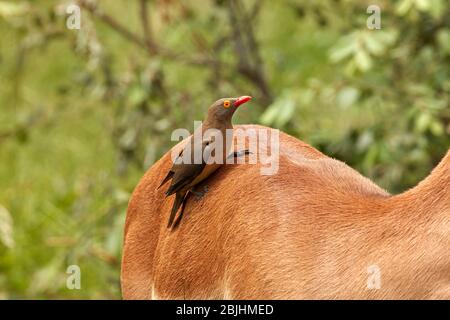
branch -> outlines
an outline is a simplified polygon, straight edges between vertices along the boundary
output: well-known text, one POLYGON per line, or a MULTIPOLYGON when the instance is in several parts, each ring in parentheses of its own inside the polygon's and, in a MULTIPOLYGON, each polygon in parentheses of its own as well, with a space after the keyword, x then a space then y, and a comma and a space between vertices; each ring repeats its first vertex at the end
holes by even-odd
POLYGON ((223 63, 215 59, 203 56, 191 57, 183 53, 175 53, 166 48, 161 47, 151 40, 151 38, 143 39, 138 35, 129 30, 113 18, 102 11, 95 5, 88 1, 84 0, 78 0, 79 6, 85 9, 95 17, 99 19, 116 31, 127 40, 137 45, 143 49, 149 54, 155 54, 165 58, 178 61, 183 63, 200 66, 209 66, 223 63))
POLYGON ((106 14, 102 11, 94 4, 88 1, 84 0, 79 0, 78 5, 88 11, 94 16, 98 18, 106 24, 108 25, 120 34, 129 41, 133 42, 139 46, 145 48, 147 47, 144 41, 137 35, 127 29, 120 24, 114 19, 110 16, 106 14))
MULTIPOLYGON (((195 66, 212 67, 215 73, 219 74, 221 70, 229 70, 236 69, 242 75, 252 82, 260 91, 264 100, 262 104, 270 104, 273 100, 269 86, 263 71, 263 63, 259 53, 259 48, 256 40, 251 22, 256 18, 261 6, 262 0, 256 2, 248 14, 243 7, 236 8, 241 5, 238 0, 230 0, 228 8, 232 27, 232 36, 230 37, 234 42, 236 55, 238 60, 237 66, 232 66, 209 54, 190 56, 185 53, 178 53, 157 44, 152 35, 150 21, 148 15, 148 0, 139 0, 140 16, 144 38, 128 29, 112 17, 102 11, 94 4, 88 0, 77 0, 79 6, 83 8, 114 30, 127 40, 135 44, 146 51, 149 55, 154 56, 156 55, 167 59, 195 66)), ((213 52, 220 51, 220 42, 213 47, 213 52)))
POLYGON ((233 37, 235 44, 235 51, 238 57, 238 71, 257 86, 260 90, 264 99, 264 104, 270 104, 273 100, 273 98, 265 76, 263 70, 263 63, 259 53, 259 48, 254 33, 252 22, 256 17, 263 1, 257 1, 249 14, 245 11, 241 4, 238 0, 230 0, 228 3, 229 16, 231 21, 233 37), (245 26, 243 22, 249 22, 245 24, 245 26))
POLYGON ((154 51, 155 48, 151 30, 151 25, 149 20, 148 11, 148 1, 146 0, 141 0, 139 1, 140 7, 140 15, 143 31, 145 41, 150 51, 154 51))

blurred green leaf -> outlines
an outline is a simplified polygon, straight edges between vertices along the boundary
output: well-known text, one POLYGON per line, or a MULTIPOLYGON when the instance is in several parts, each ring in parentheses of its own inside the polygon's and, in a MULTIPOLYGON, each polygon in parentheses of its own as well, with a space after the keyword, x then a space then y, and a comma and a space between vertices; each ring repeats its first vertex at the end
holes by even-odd
POLYGON ((343 60, 348 57, 352 56, 353 54, 357 49, 356 43, 355 43, 351 37, 347 36, 342 39, 341 40, 339 44, 331 49, 330 56, 330 60, 335 63, 343 60))
POLYGON ((144 102, 147 98, 147 94, 145 90, 145 89, 138 85, 136 85, 132 87, 128 95, 128 101, 131 106, 137 106, 144 102))
POLYGON ((430 123, 430 131, 436 136, 440 136, 444 134, 444 129, 443 124, 435 120, 430 123))
POLYGON ((416 127, 419 132, 425 132, 428 128, 432 120, 432 116, 428 113, 426 112, 420 113, 416 120, 416 127))
POLYGON ((444 54, 449 55, 450 55, 450 30, 446 29, 441 29, 437 34, 437 38, 439 45, 441 48, 444 54))
POLYGON ((295 103, 291 97, 285 97, 278 99, 270 106, 268 108, 262 115, 260 119, 261 123, 267 125, 275 125, 276 127, 280 127, 286 124, 291 118, 295 110, 295 103))
POLYGON ((359 90, 353 87, 344 87, 338 92, 337 97, 337 101, 338 105, 342 108, 347 108, 354 104, 358 99, 360 95, 360 94, 359 90))
POLYGON ((11 216, 8 210, 4 207, 0 205, 0 242, 4 245, 9 248, 13 248, 14 246, 13 229, 13 221, 11 216))
POLYGON ((404 15, 412 8, 413 4, 413 0, 402 0, 397 3, 397 10, 396 8, 397 14, 398 14, 402 16, 404 15))
POLYGON ((28 3, 24 1, 18 3, 16 2, 4 1, 0 1, 0 17, 8 18, 10 17, 22 15, 26 14, 29 8, 28 3))
POLYGON ((364 50, 360 49, 356 54, 354 58, 357 66, 361 71, 365 72, 372 68, 372 61, 370 57, 364 50))

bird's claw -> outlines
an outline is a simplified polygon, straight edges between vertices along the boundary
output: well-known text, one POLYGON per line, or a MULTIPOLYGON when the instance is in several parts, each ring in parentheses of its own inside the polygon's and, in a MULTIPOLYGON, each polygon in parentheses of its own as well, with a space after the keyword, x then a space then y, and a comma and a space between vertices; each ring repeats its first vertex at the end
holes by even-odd
POLYGON ((229 158, 235 158, 240 157, 246 155, 252 154, 253 153, 249 151, 251 150, 246 149, 245 150, 235 151, 231 153, 228 157, 229 158))

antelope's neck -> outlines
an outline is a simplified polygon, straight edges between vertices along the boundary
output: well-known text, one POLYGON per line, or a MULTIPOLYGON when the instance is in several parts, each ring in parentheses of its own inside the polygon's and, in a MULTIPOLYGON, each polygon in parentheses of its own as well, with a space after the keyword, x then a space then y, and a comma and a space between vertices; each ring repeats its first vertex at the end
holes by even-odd
POLYGON ((406 212, 415 212, 421 215, 431 215, 442 214, 450 218, 450 149, 441 161, 431 173, 431 174, 422 181, 415 187, 399 195, 392 198, 396 209, 406 212))

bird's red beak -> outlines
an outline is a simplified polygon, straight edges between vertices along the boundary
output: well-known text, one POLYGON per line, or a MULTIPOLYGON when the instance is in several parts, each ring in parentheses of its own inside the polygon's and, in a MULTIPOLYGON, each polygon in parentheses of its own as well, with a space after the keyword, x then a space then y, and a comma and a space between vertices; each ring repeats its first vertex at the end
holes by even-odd
POLYGON ((247 102, 253 98, 250 96, 242 96, 240 97, 234 102, 234 106, 237 107, 247 102))

